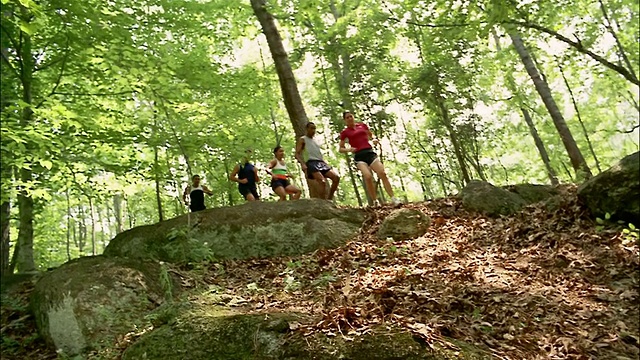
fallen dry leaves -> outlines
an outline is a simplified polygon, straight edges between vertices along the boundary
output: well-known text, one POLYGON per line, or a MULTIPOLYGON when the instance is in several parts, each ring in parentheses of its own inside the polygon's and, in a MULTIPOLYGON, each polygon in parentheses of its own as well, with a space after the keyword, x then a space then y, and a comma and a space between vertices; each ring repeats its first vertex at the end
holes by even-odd
POLYGON ((315 315, 315 321, 295 325, 295 330, 310 334, 318 331, 348 339, 367 333, 372 326, 381 324, 401 326, 410 330, 430 344, 436 342, 454 348, 446 339, 452 338, 475 344, 501 359, 634 359, 639 357, 638 246, 624 241, 624 235, 618 230, 598 230, 577 200, 574 187, 565 188, 562 204, 556 211, 549 212, 541 205, 533 205, 511 217, 493 219, 466 212, 455 197, 405 206, 422 210, 436 220, 425 236, 409 241, 379 241, 373 235, 391 208, 371 209, 367 225, 357 238, 341 248, 321 251, 302 257, 223 262, 213 265, 205 280, 215 292, 231 294, 246 301, 241 304, 248 311, 294 311, 315 315))

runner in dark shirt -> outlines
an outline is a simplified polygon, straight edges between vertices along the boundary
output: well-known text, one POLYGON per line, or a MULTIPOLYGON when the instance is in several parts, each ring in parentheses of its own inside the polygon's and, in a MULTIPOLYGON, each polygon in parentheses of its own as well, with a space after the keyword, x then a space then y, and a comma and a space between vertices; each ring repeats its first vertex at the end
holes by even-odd
POLYGON ((192 178, 192 185, 187 186, 183 194, 183 199, 184 203, 190 207, 191 212, 201 211, 206 209, 204 198, 204 194, 213 195, 213 193, 205 186, 200 184, 200 176, 195 174, 192 178), (187 201, 187 196, 189 196, 189 201, 187 201))
POLYGON ((235 166, 230 176, 230 180, 238 183, 238 189, 240 193, 246 201, 255 201, 260 199, 257 191, 256 183, 259 182, 258 171, 253 164, 251 164, 249 160, 253 151, 247 148, 243 161, 235 166))

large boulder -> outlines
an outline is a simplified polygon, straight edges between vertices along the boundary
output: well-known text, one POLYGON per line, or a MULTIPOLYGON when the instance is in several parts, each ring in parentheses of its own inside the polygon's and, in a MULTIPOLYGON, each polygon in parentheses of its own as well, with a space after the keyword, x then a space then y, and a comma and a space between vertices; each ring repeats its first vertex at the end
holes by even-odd
POLYGON ((461 191, 460 195, 462 199, 462 203, 464 208, 470 211, 478 212, 489 216, 496 217, 502 215, 509 215, 518 211, 527 204, 521 196, 504 189, 496 187, 487 182, 474 180, 468 183, 466 187, 461 191))
POLYGON ((518 184, 514 185, 505 187, 509 191, 518 195, 528 204, 532 204, 546 201, 550 199, 555 196, 559 196, 559 191, 553 186, 548 185, 530 184, 518 184))
POLYGON ((424 235, 427 231, 431 221, 430 217, 418 210, 406 208, 402 208, 393 211, 384 219, 377 233, 377 238, 384 239, 390 237, 396 240, 409 240, 424 235))
POLYGON ((383 327, 372 331, 367 334, 347 340, 340 336, 328 337, 322 333, 306 336, 299 331, 292 331, 291 327, 301 318, 300 314, 279 313, 259 314, 220 314, 219 310, 203 309, 196 310, 181 316, 170 325, 163 325, 144 335, 135 343, 127 348, 122 357, 123 360, 153 359, 174 360, 190 359, 195 360, 223 359, 227 360, 274 359, 280 360, 293 359, 315 359, 319 360, 346 359, 356 360, 397 359, 439 359, 456 358, 479 359, 483 358, 482 353, 476 349, 469 347, 454 356, 455 352, 438 348, 433 351, 427 349, 408 332, 383 327))
POLYGON ((578 188, 578 195, 581 200, 590 210, 593 215, 597 217, 604 218, 608 212, 613 220, 621 220, 640 225, 640 151, 627 156, 612 167, 587 181, 578 188))
POLYGON ((117 258, 109 258, 102 256, 75 259, 43 275, 36 285, 31 298, 31 307, 34 313, 39 331, 47 343, 68 356, 74 356, 89 351, 113 346, 116 339, 146 324, 145 316, 164 301, 176 287, 174 280, 158 263, 146 262, 117 258))
POLYGON ((351 208, 338 208, 330 202, 318 198, 283 202, 250 202, 239 206, 210 209, 186 215, 152 225, 137 227, 117 235, 109 244, 105 250, 104 255, 143 259, 150 258, 175 263, 197 262, 207 259, 217 260, 299 255, 323 248, 333 248, 341 246, 358 233, 365 217, 364 211, 351 208))

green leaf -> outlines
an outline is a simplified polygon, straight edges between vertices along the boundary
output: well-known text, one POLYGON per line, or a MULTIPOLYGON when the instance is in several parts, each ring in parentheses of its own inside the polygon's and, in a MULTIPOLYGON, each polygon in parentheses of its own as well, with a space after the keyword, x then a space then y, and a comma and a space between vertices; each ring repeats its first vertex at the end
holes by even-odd
POLYGON ((607 212, 605 215, 605 220, 610 220, 611 216, 611 214, 607 212))
POLYGON ((629 222, 628 226, 630 230, 636 230, 636 228, 634 224, 630 223, 629 222))
POLYGON ((51 169, 53 164, 52 163, 50 160, 45 160, 43 159, 39 161, 42 166, 49 170, 51 169))

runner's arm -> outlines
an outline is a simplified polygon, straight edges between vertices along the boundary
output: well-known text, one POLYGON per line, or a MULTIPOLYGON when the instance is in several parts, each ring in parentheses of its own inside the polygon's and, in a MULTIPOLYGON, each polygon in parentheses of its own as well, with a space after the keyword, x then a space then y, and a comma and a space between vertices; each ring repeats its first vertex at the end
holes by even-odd
POLYGON ((305 145, 304 139, 301 137, 297 140, 295 156, 296 159, 300 164, 304 172, 306 169, 307 168, 302 156, 302 153, 304 149, 305 145))
POLYGON ((203 188, 203 192, 209 195, 213 195, 213 192, 209 190, 206 186, 203 185, 202 188, 203 188))
POLYGON ((266 172, 273 177, 274 177, 274 175, 271 170, 272 169, 276 166, 276 159, 272 159, 267 166, 266 172))
POLYGON ((260 180, 258 174, 258 170, 255 166, 254 168, 255 183, 256 182, 257 184, 260 180))
POLYGON ((189 190, 190 186, 187 186, 184 191, 182 199, 183 199, 183 203, 187 204, 187 195, 189 192, 189 190))
POLYGON ((237 175, 240 169, 239 165, 236 165, 233 170, 229 177, 230 182, 231 181, 240 183, 240 179, 238 179, 237 175))
POLYGON ((345 144, 345 139, 341 139, 340 141, 339 148, 339 152, 341 153, 345 153, 354 152, 355 150, 355 148, 351 147, 347 148, 345 144))

